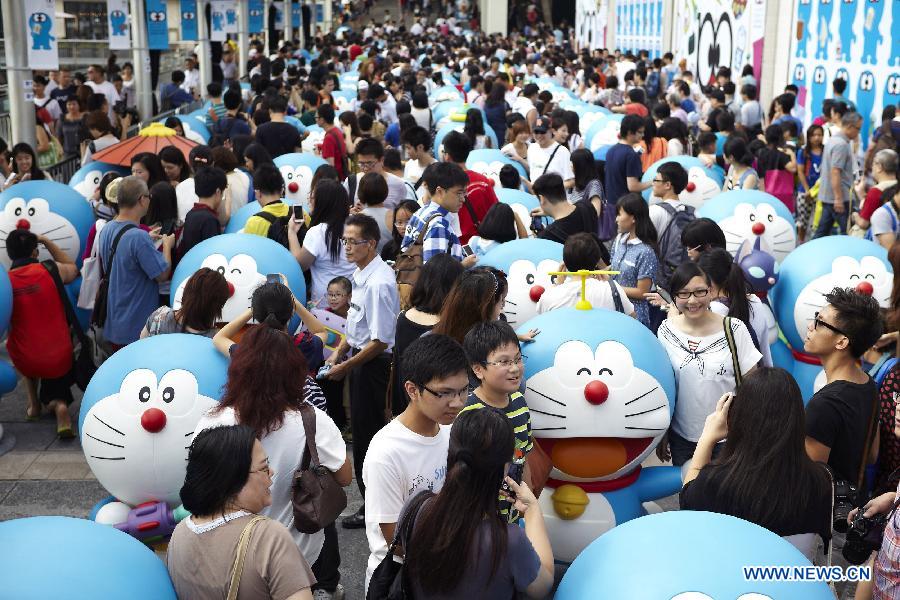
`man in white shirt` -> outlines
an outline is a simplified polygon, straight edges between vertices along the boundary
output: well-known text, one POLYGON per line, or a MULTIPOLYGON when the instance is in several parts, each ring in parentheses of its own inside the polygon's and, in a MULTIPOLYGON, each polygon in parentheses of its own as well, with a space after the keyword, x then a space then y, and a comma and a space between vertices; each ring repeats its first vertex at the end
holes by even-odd
POLYGON ((421 36, 424 32, 424 28, 422 24, 420 19, 416 19, 412 26, 410 28, 410 34, 414 36, 421 36))
POLYGON ((538 116, 538 112, 535 105, 535 101, 538 97, 539 91, 537 84, 529 83, 524 88, 519 96, 512 105, 512 110, 525 118, 530 126, 534 128, 538 116))
POLYGON ((365 525, 370 551, 366 572, 366 591, 374 570, 385 557, 389 540, 393 539, 395 528, 406 500, 423 491, 439 492, 445 480, 451 424, 465 404, 469 393, 466 357, 460 344, 448 336, 436 334, 419 337, 404 351, 400 367, 400 380, 409 399, 408 408, 376 434, 372 441, 362 469, 362 476, 370 492, 365 518, 365 525))
POLYGON ((533 180, 547 173, 555 172, 562 177, 566 189, 570 189, 574 184, 574 174, 571 163, 570 152, 566 147, 554 141, 550 126, 550 120, 546 117, 541 117, 536 120, 532 130, 536 141, 528 145, 527 158, 529 166, 529 171, 533 180))
POLYGON ((185 75, 185 80, 180 87, 191 94, 195 93, 199 94, 203 91, 200 88, 200 76, 199 69, 197 65, 197 55, 191 55, 185 59, 184 71, 185 75))
MULTIPOLYGON (((408 129, 402 136, 402 141, 408 157, 404 170, 404 179, 414 185, 418 183, 427 167, 436 161, 432 152, 431 134, 423 127, 416 126, 408 129)), ((419 190, 425 187, 423 185, 419 185, 419 190)))
MULTIPOLYGON (((399 298, 394 272, 379 256, 377 250, 380 234, 378 223, 370 216, 355 213, 346 220, 342 241, 348 261, 356 264, 357 268, 352 277, 352 295, 347 318, 345 338, 325 363, 332 365, 327 375, 328 379, 339 381, 348 375, 353 443, 353 461, 358 485, 365 502, 366 492, 363 475, 363 464, 371 440, 384 425, 384 399, 387 393, 396 321, 399 310, 399 298), (353 355, 344 362, 339 362, 351 349, 353 355)), ((343 523, 344 528, 360 528, 365 526, 365 503, 354 515, 344 518, 343 523)))
POLYGON ((377 102, 380 109, 380 119, 388 126, 398 121, 396 109, 396 100, 385 89, 381 84, 371 84, 368 90, 368 98, 377 102))
POLYGON ((105 69, 102 65, 96 64, 89 66, 87 73, 88 81, 85 83, 96 93, 101 93, 106 96, 108 104, 108 109, 107 113, 111 123, 115 123, 116 121, 113 109, 114 105, 121 99, 114 85, 105 79, 105 69))
POLYGON ((649 207, 650 218, 660 238, 671 220, 671 214, 661 205, 666 204, 676 211, 686 204, 679 200, 679 195, 687 185, 688 175, 683 166, 674 162, 666 162, 659 167, 652 181, 652 199, 658 199, 662 201, 649 207))

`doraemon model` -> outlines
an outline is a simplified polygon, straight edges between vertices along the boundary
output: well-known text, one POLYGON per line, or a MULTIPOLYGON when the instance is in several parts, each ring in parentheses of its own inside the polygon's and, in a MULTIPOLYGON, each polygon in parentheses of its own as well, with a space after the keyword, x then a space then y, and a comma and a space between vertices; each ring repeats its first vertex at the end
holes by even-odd
POLYGON ((874 242, 846 236, 830 236, 809 241, 795 249, 781 264, 778 282, 771 291, 772 305, 777 321, 795 359, 793 364, 775 364, 792 371, 806 402, 824 383, 824 373, 817 358, 804 353, 803 347, 808 325, 825 305, 825 295, 835 287, 851 287, 875 297, 883 309, 889 306, 893 277, 891 265, 887 260, 887 251, 874 242))
POLYGON ((173 308, 179 308, 187 279, 202 266, 217 270, 225 277, 233 291, 222 312, 223 322, 231 321, 249 308, 253 291, 266 281, 267 274, 284 274, 287 278, 289 287, 297 299, 305 302, 306 288, 302 272, 299 265, 288 250, 275 241, 257 235, 232 233, 219 235, 208 239, 193 247, 181 260, 177 266, 171 282, 173 308))
MULTIPOLYGON (((685 156, 660 159, 648 168, 642 177, 642 182, 652 182, 659 166, 667 162, 675 162, 683 166, 688 173, 688 181, 686 186, 679 196, 680 200, 698 209, 704 205, 710 199, 720 194, 724 183, 724 173, 718 166, 708 167, 698 158, 685 156)), ((652 196, 652 187, 643 192, 643 197, 652 203, 662 200, 652 196)))
POLYGON ((727 250, 736 256, 741 245, 748 241, 752 244, 758 236, 761 240, 761 249, 771 254, 779 264, 796 247, 796 238, 794 218, 782 202, 769 194, 755 190, 732 190, 720 194, 705 204, 698 212, 698 217, 709 218, 717 222, 725 234, 727 250))
MULTIPOLYGON (((26 181, 10 187, 0 195, 0 241, 5 249, 5 240, 10 232, 21 226, 27 228, 37 235, 44 235, 80 265, 88 233, 94 222, 94 214, 89 204, 81 194, 71 187, 57 182, 43 180, 41 181, 26 181)), ((0 254, 0 264, 8 268, 11 262, 4 249, 0 254)), ((40 246, 39 260, 49 260, 51 256, 44 247, 40 246)))
POLYGON ((833 10, 833 0, 818 0, 818 7, 817 11, 818 17, 818 42, 815 55, 816 59, 828 60, 828 46, 831 39, 831 22, 833 10))
POLYGON ((503 313, 508 323, 517 328, 536 315, 536 306, 543 292, 552 285, 550 272, 557 271, 562 260, 563 245, 552 241, 540 239, 526 239, 507 242, 490 249, 479 261, 478 265, 495 267, 506 273, 508 282, 508 291, 503 313))
MULTIPOLYGON (((13 304, 13 298, 12 287, 6 269, 0 265, 0 339, 5 335, 9 327, 13 304)), ((17 375, 12 365, 0 359, 0 394, 4 394, 12 392, 15 388, 17 384, 17 375)), ((0 424, 0 440, 3 436, 3 428, 0 424)))
POLYGON ((0 564, 0 578, 3 582, 4 597, 21 599, 64 598, 71 600, 92 600, 102 598, 128 598, 134 600, 176 600, 176 594, 164 564, 141 542, 114 528, 87 520, 61 516, 41 516, 9 520, 0 524, 0 546, 7 550, 0 564), (54 573, 49 577, 46 571, 46 564, 53 564, 54 573), (42 556, 37 562, 34 556, 42 556))
POLYGON ((815 67, 812 74, 810 112, 815 113, 821 110, 822 103, 826 97, 828 87, 826 69, 820 65, 815 67))
MULTIPOLYGON (((443 139, 449 133, 453 131, 463 132, 465 126, 465 122, 455 122, 451 121, 439 129, 435 135, 433 154, 437 160, 441 160, 443 151, 443 139)), ((493 129, 485 122, 484 125, 485 134, 490 141, 494 149, 499 148, 497 136, 493 129)))
POLYGON ((53 21, 49 15, 43 12, 35 12, 30 15, 28 21, 29 29, 32 40, 32 50, 51 50, 51 42, 57 39, 52 34, 53 21))
POLYGON ((313 176, 320 166, 327 164, 324 159, 311 153, 304 152, 302 153, 290 153, 277 157, 274 161, 275 166, 279 168, 285 185, 284 194, 285 201, 290 204, 302 204, 306 213, 310 212, 309 201, 310 188, 313 176))
POLYGON ((500 170, 507 164, 514 166, 524 180, 527 178, 527 174, 522 166, 505 155, 500 150, 494 149, 483 149, 471 151, 466 161, 466 168, 479 173, 493 180, 495 185, 495 191, 502 189, 499 176, 500 170))
POLYGON ((120 10, 114 10, 110 12, 110 17, 111 35, 116 36, 124 36, 126 32, 127 28, 126 22, 127 18, 124 12, 120 10))
POLYGON ((541 314, 519 327, 520 333, 537 327, 542 333, 524 348, 526 399, 531 413, 533 436, 553 462, 553 470, 540 499, 555 560, 568 564, 597 537, 613 527, 647 513, 641 504, 676 493, 682 485, 678 467, 640 467, 666 433, 674 410, 676 394, 674 374, 660 343, 642 323, 614 311, 564 308, 541 314))
POLYGON ((859 113, 862 117, 861 141, 865 146, 870 138, 870 133, 872 121, 872 115, 877 95, 875 75, 870 71, 866 70, 861 73, 858 82, 858 90, 856 94, 855 104, 859 113))
POLYGON ((825 581, 811 582, 766 580, 754 581, 745 577, 743 567, 759 566, 812 567, 808 559, 788 541, 762 527, 732 516, 701 511, 673 511, 641 517, 615 528, 592 543, 571 565, 562 580, 555 596, 556 600, 572 600, 590 598, 597 600, 820 600, 831 600, 835 597, 825 581), (667 543, 673 544, 664 561, 655 561, 652 572, 641 578, 627 575, 635 573, 641 556, 667 543))
POLYGON ((858 5, 856 0, 841 0, 840 3, 838 28, 840 41, 840 59, 847 62, 851 61, 851 47, 855 45, 856 36, 854 30, 858 5))
POLYGON ((505 188, 496 189, 498 200, 503 203, 510 205, 514 212, 520 219, 525 227, 530 230, 531 218, 531 210, 539 207, 539 201, 537 197, 524 191, 505 188))
POLYGON ((262 211, 262 208, 258 201, 253 201, 240 208, 237 212, 232 215, 225 227, 224 233, 242 233, 245 225, 249 218, 257 213, 262 211))
POLYGON ((77 191, 86 199, 90 200, 98 188, 103 175, 108 172, 114 172, 124 176, 131 173, 123 167, 116 165, 94 161, 83 166, 75 172, 69 181, 69 186, 73 188, 77 191))
POLYGON ((619 132, 622 120, 624 116, 620 114, 611 114, 605 115, 601 118, 597 118, 585 135, 585 147, 594 152, 603 146, 610 146, 619 142, 619 132))
MULTIPOLYGON (((863 14, 863 49, 861 59, 863 64, 869 64, 873 65, 877 64, 877 50, 882 41, 882 37, 880 33, 880 28, 886 0, 868 0, 864 3, 863 14)), ((895 14, 895 19, 899 16, 895 14)))
POLYGON ((810 38, 810 33, 812 6, 812 0, 799 0, 797 10, 797 19, 798 23, 803 23, 803 31, 797 43, 796 57, 807 58, 807 44, 810 38))
POLYGON ((883 107, 900 104, 900 73, 896 73, 888 76, 886 80, 882 103, 883 107))
POLYGON ((90 382, 82 400, 79 421, 82 448, 88 463, 99 482, 112 494, 114 501, 98 505, 94 519, 101 523, 115 524, 124 522, 131 507, 149 501, 163 501, 173 508, 180 504, 179 490, 184 480, 186 459, 193 432, 201 416, 219 400, 227 376, 227 360, 216 351, 209 338, 189 334, 166 334, 139 340, 118 351, 102 364, 90 382))
POLYGON ((316 146, 321 147, 325 133, 323 129, 317 125, 313 125, 307 128, 307 135, 301 143, 301 147, 302 153, 315 155, 316 146))

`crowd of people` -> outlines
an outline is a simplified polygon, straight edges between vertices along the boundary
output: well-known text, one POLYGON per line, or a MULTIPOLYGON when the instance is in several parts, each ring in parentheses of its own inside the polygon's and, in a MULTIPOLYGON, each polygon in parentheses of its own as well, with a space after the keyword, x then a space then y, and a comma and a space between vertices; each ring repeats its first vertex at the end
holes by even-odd
MULTIPOLYGON (((656 333, 678 380, 674 417, 657 454, 685 471, 680 507, 736 515, 786 537, 809 533, 831 540, 832 480, 853 483, 867 517, 895 509, 900 439, 895 403, 900 371, 892 371, 879 388, 869 373, 871 350, 896 346, 900 285, 896 284, 887 313, 871 296, 836 287, 808 327, 803 351, 821 360, 828 381, 804 406, 798 386, 786 371, 774 367, 768 341, 775 322, 728 251, 723 230, 679 199, 689 175, 677 161, 661 164, 651 182, 641 177, 661 157, 694 156, 725 171, 725 189, 756 189, 782 195, 778 173, 789 173, 799 241, 834 234, 866 236, 888 249, 895 273, 900 269, 897 106, 887 107, 872 140, 859 140, 862 118, 844 97, 841 78, 808 127, 793 84, 763 109, 752 72, 721 68, 712 82, 699 82, 675 57, 572 49, 568 33, 535 24, 528 37, 472 34, 461 18, 434 24, 377 25, 315 40, 316 58, 306 60, 289 41, 268 57, 260 41, 251 42, 248 96, 234 74, 199 91, 191 63, 160 91, 163 107, 208 97, 211 139, 185 156, 176 150, 134 155, 129 176, 105 175, 93 199, 97 220, 83 258, 98 257, 110 275, 101 333, 111 353, 145 336, 185 332, 209 337, 231 364, 222 403, 198 424, 180 497, 192 515, 177 527, 169 545, 169 571, 179 597, 222 597, 228 588, 233 553, 244 529, 256 527, 240 584, 241 596, 341 598, 336 524, 310 535, 294 530, 290 483, 307 442, 303 414, 315 406, 315 441, 321 463, 343 487, 355 480, 365 502, 341 521, 344 528, 364 528, 370 549, 366 585, 399 536, 412 597, 544 596, 553 584, 553 556, 536 496, 544 483, 524 395, 524 346, 541 332, 517 333, 502 317, 509 286, 505 272, 478 263, 494 246, 531 236, 564 244, 561 272, 610 268, 618 274, 588 278, 584 293, 595 309, 621 311, 656 333), (204 267, 189 277, 178 309, 169 308, 173 268, 196 244, 221 234, 230 218, 253 199, 262 206, 242 231, 281 242, 308 276, 309 298, 295 298, 285 283, 267 282, 254 291, 250 309, 226 324, 220 316, 230 293, 223 274, 204 267), (577 116, 534 81, 544 76, 583 100, 623 114, 618 136, 601 161, 586 147, 577 116), (305 221, 285 201, 287 182, 272 160, 300 150, 314 123, 325 133, 315 152, 327 162, 313 173, 305 221), (498 148, 527 174, 508 164, 500 174, 502 187, 529 191, 538 200, 529 223, 498 198, 493 180, 465 166, 472 150, 498 148), (435 159, 435 91, 457 80, 469 104, 463 128, 444 135, 435 159), (324 326, 308 309, 324 309, 347 319, 346 336, 326 360, 323 348, 324 326), (351 70, 359 73, 357 96, 341 109, 334 93, 351 70), (880 474, 869 503, 863 474, 878 457, 880 474), (305 324, 300 334, 287 329, 295 314, 305 324), (414 278, 400 281, 403 264, 413 264, 414 278), (645 189, 659 200, 648 206, 645 189)), ((117 142, 132 123, 127 94, 133 69, 127 64, 107 82, 103 66, 92 66, 84 81, 64 71, 34 81, 39 147, 5 147, 6 187, 45 177, 53 140, 88 164, 92 154, 117 142)), ((23 356, 17 349, 35 321, 27 293, 16 295, 7 347, 28 385, 28 418, 53 410, 61 437, 71 437, 71 341, 54 277, 67 284, 79 275, 73 259, 47 239, 19 228, 6 238, 14 290, 41 284, 54 356, 23 356), (38 245, 46 247, 53 259, 38 263, 38 245)), ((872 598, 900 598, 900 522, 892 515, 876 559, 872 598)), ((574 306, 581 296, 581 281, 557 277, 538 303, 538 313, 574 306)))

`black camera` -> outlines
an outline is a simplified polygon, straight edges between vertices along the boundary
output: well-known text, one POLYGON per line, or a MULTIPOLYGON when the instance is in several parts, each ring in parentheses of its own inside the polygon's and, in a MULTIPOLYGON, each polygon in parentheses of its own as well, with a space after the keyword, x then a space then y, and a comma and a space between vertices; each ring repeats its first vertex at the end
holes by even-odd
POLYGON ((843 556, 849 563, 857 565, 861 564, 867 560, 873 551, 880 550, 887 520, 887 515, 878 515, 868 518, 864 516, 861 508, 848 527, 846 534, 846 540, 842 549, 843 556))
POLYGON ((136 108, 127 106, 125 100, 121 100, 114 103, 113 108, 113 112, 122 118, 130 114, 132 123, 137 123, 140 119, 136 108))
POLYGON ((841 533, 846 533, 849 527, 847 518, 849 514, 856 506, 857 494, 857 488, 846 480, 836 480, 834 483, 834 502, 833 525, 834 530, 841 533))

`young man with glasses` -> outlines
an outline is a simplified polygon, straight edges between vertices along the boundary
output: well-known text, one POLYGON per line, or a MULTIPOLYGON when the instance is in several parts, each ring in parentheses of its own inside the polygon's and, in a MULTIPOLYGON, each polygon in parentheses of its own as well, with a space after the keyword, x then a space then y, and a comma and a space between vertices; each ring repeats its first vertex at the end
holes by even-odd
MULTIPOLYGON (((369 492, 365 517, 366 532, 370 550, 366 573, 366 589, 374 570, 383 559, 404 505, 408 499, 425 490, 439 493, 445 480, 451 424, 463 407, 470 392, 465 354, 459 343, 446 335, 434 334, 420 337, 404 351, 400 367, 401 380, 410 402, 403 412, 380 430, 372 440, 362 469, 362 477, 369 492)), ((452 518, 466 518, 462 515, 447 515, 452 518)))
POLYGON ((405 199, 417 200, 413 191, 407 186, 402 178, 384 171, 383 161, 384 157, 384 147, 379 140, 372 138, 364 138, 356 144, 355 152, 359 172, 351 175, 344 180, 344 186, 347 190, 353 204, 359 205, 358 190, 358 181, 364 175, 371 172, 382 175, 388 183, 388 195, 384 203, 385 207, 392 210, 405 199))
MULTIPOLYGON (((364 460, 371 440, 384 425, 384 411, 391 364, 391 352, 394 342, 396 318, 399 312, 399 298, 394 272, 378 255, 377 249, 380 233, 377 222, 367 215, 357 214, 346 219, 342 241, 347 259, 358 267, 351 277, 352 283, 351 302, 347 317, 345 338, 325 363, 331 365, 326 378, 337 381, 349 375, 351 427, 353 438, 353 459, 358 485, 365 502, 366 494, 363 473, 364 460), (351 350, 352 356, 346 361, 338 363, 351 350)), ((365 503, 356 512, 342 521, 345 528, 362 528, 365 524, 365 503)))
POLYGON ((879 338, 882 332, 882 321, 878 302, 869 294, 861 293, 851 288, 834 288, 825 298, 826 304, 808 324, 804 351, 820 359, 825 373, 826 385, 813 395, 806 407, 806 450, 813 460, 827 463, 833 471, 836 479, 849 481, 852 485, 860 485, 859 476, 869 453, 866 448, 873 448, 875 409, 878 387, 860 365, 860 358, 879 338))
POLYGON ((679 201, 679 195, 687 185, 688 175, 683 166, 674 162, 668 162, 659 166, 652 182, 652 197, 660 199, 660 203, 649 206, 649 214, 660 239, 675 213, 685 207, 684 202, 679 201))

